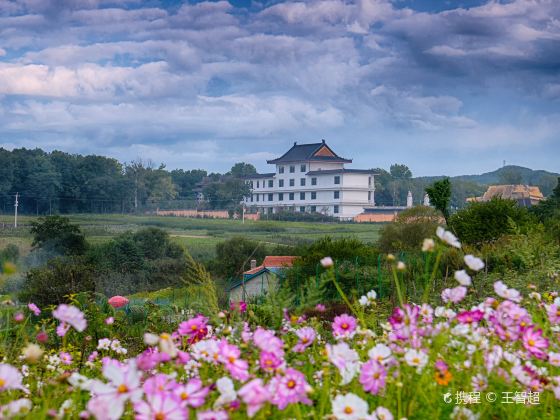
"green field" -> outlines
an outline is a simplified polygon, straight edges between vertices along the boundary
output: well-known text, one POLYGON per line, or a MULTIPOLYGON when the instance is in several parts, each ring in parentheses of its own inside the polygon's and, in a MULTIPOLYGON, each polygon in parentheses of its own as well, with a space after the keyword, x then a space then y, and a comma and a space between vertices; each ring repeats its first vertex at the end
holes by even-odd
MULTIPOLYGON (((196 260, 209 260, 214 256, 215 246, 219 242, 237 235, 243 236, 273 245, 282 245, 293 246, 300 243, 314 240, 326 235, 337 237, 354 237, 370 243, 377 239, 381 224, 325 223, 269 221, 248 221, 216 219, 200 219, 166 216, 105 215, 80 214, 78 215, 68 215, 71 221, 80 225, 86 234, 89 241, 96 243, 103 242, 120 233, 150 226, 157 227, 167 230, 173 239, 186 247, 196 260)), ((20 227, 16 230, 7 227, 13 223, 13 215, 0 215, 0 226, 5 226, 0 231, 0 248, 9 243, 15 243, 25 252, 32 242, 27 228, 36 217, 24 216, 18 219, 20 227)))

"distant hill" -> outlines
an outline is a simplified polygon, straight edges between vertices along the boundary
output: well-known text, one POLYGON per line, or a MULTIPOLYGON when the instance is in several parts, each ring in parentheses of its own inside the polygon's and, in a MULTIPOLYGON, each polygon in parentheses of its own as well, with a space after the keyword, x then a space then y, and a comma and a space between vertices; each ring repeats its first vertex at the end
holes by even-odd
MULTIPOLYGON (((557 184, 560 174, 543 170, 534 170, 524 167, 512 165, 508 165, 491 172, 484 173, 479 175, 463 175, 450 177, 450 181, 463 181, 481 185, 482 186, 501 184, 522 184, 538 186, 543 194, 546 196, 550 195, 552 191, 557 184)), ((430 176, 428 177, 418 177, 416 179, 431 183, 445 176, 430 176)))

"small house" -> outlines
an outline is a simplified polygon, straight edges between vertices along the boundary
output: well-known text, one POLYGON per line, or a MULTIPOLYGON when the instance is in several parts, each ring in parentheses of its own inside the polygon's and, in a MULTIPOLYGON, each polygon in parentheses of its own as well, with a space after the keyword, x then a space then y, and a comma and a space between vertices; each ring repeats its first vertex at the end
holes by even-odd
POLYGON ((266 256, 262 264, 256 267, 256 260, 251 260, 251 268, 243 273, 242 279, 231 285, 229 291, 230 301, 245 301, 253 297, 261 296, 271 289, 277 286, 279 281, 283 277, 283 273, 287 268, 291 268, 296 257, 294 256, 266 256))

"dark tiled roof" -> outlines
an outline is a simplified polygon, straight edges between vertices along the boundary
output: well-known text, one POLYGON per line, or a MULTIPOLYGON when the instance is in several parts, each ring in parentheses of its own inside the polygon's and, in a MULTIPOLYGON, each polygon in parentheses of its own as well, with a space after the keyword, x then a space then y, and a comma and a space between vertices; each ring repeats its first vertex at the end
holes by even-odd
POLYGON ((316 175, 327 174, 348 173, 369 174, 374 174, 376 173, 372 170, 349 169, 336 169, 334 170, 322 170, 310 171, 305 174, 308 175, 316 175))
POLYGON ((351 163, 353 160, 343 158, 337 155, 324 141, 318 143, 314 143, 297 145, 296 143, 283 155, 279 158, 267 161, 267 163, 272 164, 313 160, 316 161, 325 161, 338 162, 351 163), (322 146, 325 146, 332 152, 334 156, 313 156, 322 146))
POLYGON ((271 178, 275 176, 277 174, 273 173, 264 173, 262 174, 257 174, 249 175, 242 178, 247 179, 249 180, 252 179, 267 178, 271 178))

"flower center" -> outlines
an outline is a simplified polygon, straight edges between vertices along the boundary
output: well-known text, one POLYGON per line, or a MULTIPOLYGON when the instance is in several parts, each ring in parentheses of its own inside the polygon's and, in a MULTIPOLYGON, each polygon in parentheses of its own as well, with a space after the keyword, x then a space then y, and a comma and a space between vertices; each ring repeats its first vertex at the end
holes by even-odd
POLYGON ((180 396, 182 400, 184 400, 188 399, 189 396, 188 393, 184 392, 182 392, 180 396))
POLYGON ((343 323, 341 326, 341 328, 345 330, 349 328, 347 327, 349 327, 347 323, 343 323))
POLYGON ((379 374, 381 373, 377 372, 373 374, 373 378, 375 379, 379 379, 381 375, 379 374))
POLYGON ((195 331, 196 330, 199 328, 195 325, 192 325, 191 328, 191 330, 195 331))
POLYGON ((157 420, 165 420, 166 418, 165 414, 163 412, 159 412, 155 414, 154 419, 157 420))
POLYGON ((4 379, 0 378, 0 388, 5 386, 6 382, 4 379))
POLYGON ((529 346, 533 346, 535 345, 535 341, 533 339, 529 339, 528 342, 529 346))
POLYGON ((305 337, 302 339, 302 343, 305 344, 309 342, 309 339, 305 337))
POLYGON ((287 386, 289 389, 293 389, 296 385, 295 381, 294 380, 290 380, 287 384, 287 386))
POLYGON ((164 333, 160 335, 160 337, 162 340, 166 340, 170 338, 169 334, 165 333, 164 333))
POLYGON ((354 410, 349 406, 346 406, 344 409, 344 413, 347 414, 352 414, 354 410))
POLYGON ((128 391, 128 387, 124 384, 120 384, 117 389, 117 392, 121 394, 124 393, 126 393, 128 391))
POLYGON ((412 360, 412 361, 414 364, 418 364, 420 363, 420 359, 418 357, 414 357, 412 360))
POLYGON ((236 359, 234 358, 236 357, 231 356, 227 358, 229 359, 227 360, 231 363, 234 363, 236 359))

